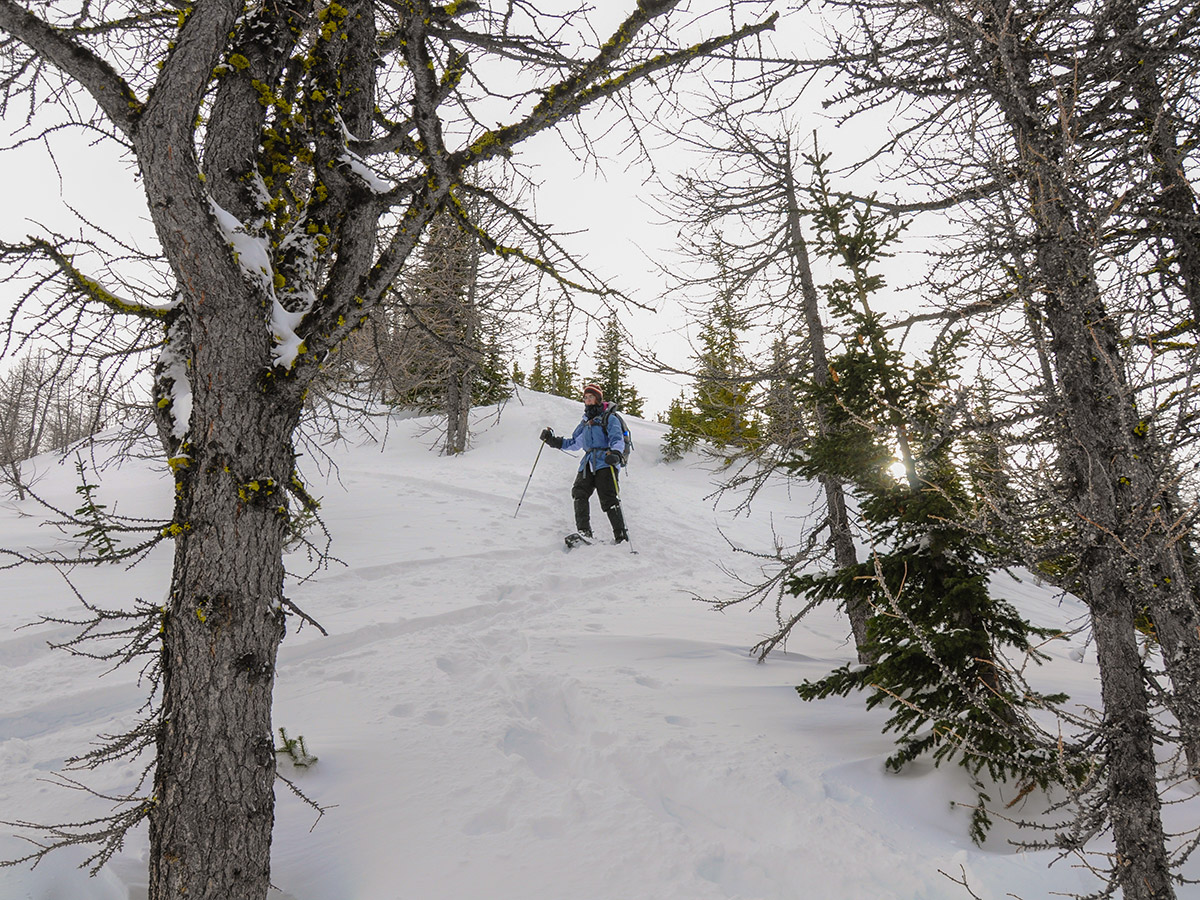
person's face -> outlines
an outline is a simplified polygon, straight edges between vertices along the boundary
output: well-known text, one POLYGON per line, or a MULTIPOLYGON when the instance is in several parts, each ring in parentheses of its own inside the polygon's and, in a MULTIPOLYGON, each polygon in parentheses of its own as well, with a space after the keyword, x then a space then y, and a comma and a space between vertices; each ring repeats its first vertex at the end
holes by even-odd
POLYGON ((592 393, 585 393, 583 396, 583 403, 586 405, 598 405, 600 401, 596 395, 592 393))

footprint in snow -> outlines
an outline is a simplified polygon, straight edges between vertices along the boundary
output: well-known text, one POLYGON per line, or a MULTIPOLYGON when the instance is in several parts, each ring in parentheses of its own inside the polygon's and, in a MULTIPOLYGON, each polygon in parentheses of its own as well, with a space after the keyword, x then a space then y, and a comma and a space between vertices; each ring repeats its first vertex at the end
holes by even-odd
POLYGON ((479 813, 470 819, 463 828, 463 833, 470 836, 500 833, 509 829, 509 814, 507 806, 501 804, 490 808, 479 813))

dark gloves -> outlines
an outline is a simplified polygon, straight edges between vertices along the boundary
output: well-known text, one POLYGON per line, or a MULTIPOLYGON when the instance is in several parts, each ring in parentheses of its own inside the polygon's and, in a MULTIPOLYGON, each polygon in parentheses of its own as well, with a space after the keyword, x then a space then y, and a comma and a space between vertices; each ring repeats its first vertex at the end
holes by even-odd
POLYGON ((605 463, 612 467, 616 467, 621 462, 621 458, 620 454, 613 450, 609 450, 605 456, 605 463))
POLYGON ((547 427, 541 432, 540 439, 546 444, 555 449, 561 449, 563 444, 564 439, 560 436, 556 436, 551 428, 547 427))

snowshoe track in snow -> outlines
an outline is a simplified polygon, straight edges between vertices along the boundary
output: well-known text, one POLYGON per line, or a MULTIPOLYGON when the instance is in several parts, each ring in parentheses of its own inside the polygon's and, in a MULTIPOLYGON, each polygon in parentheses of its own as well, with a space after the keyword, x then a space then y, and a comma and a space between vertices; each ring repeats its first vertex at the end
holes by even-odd
MULTIPOLYGON (((807 618, 788 649, 759 666, 747 649, 775 626, 774 609, 713 611, 692 599, 741 593, 722 565, 753 578, 758 561, 733 554, 717 525, 740 547, 769 551, 774 528, 808 511, 811 498, 802 485, 766 489, 749 520, 713 509, 713 476, 699 456, 666 466, 652 461, 663 426, 632 421, 640 447, 637 468, 622 484, 622 501, 639 555, 602 541, 584 553, 562 553, 562 532, 572 526, 570 490, 578 460, 568 454, 543 453, 519 516, 513 515, 545 424, 577 420, 578 403, 523 392, 466 455, 439 457, 421 419, 397 422, 387 446, 338 449, 339 479, 306 473, 344 563, 285 589, 289 597, 331 632, 328 638, 292 619, 278 659, 274 720, 320 759, 311 769, 280 768, 318 803, 334 806, 310 834, 314 813, 287 790, 278 791, 271 900, 521 900, 575 897, 593 900, 961 900, 962 890, 937 872, 966 872, 980 896, 1045 896, 1052 891, 1085 893, 1095 886, 1075 868, 1045 868, 1052 855, 972 848, 966 837, 967 814, 948 803, 974 796, 955 767, 915 770, 899 779, 881 774, 892 741, 879 732, 883 711, 865 712, 857 696, 804 705, 792 687, 847 661, 852 653, 840 613, 823 607, 807 618), (906 812, 916 797, 925 805, 920 820, 906 812)), ((100 667, 54 654, 8 628, 73 606, 55 575, 20 574, 0 618, 0 786, 6 818, 75 821, 110 811, 37 781, 99 733, 130 719, 142 699, 131 674, 96 682, 100 667)), ((97 880, 73 868, 78 859, 50 858, 35 871, 0 869, 0 898, 144 899, 145 839, 137 834, 97 880)), ((168 583, 170 552, 153 557, 137 585, 105 572, 84 585, 89 598, 117 606, 131 596, 162 597, 168 583)), ((1067 660, 1065 647, 1052 647, 1054 682, 1085 702, 1096 670, 1067 660)), ((169 516, 171 479, 133 467, 105 477, 160 498, 169 516)), ((4 512, 0 536, 10 546, 28 546, 38 538, 30 523, 4 512)), ((89 782, 102 791, 127 790, 137 766, 89 782)), ((62 506, 72 501, 74 482, 55 483, 62 506)), ((0 835, 0 850, 13 854, 24 845, 0 835)), ((1030 586, 1022 610, 1043 600, 1030 586)))

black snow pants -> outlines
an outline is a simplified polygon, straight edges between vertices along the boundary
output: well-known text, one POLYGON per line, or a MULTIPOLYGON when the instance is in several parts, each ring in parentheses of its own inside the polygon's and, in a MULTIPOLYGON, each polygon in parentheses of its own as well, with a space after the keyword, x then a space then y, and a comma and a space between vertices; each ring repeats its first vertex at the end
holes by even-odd
POLYGON ((598 494, 601 508, 607 515, 612 526, 615 541, 619 543, 629 538, 627 532, 620 504, 616 469, 612 467, 605 467, 593 472, 586 464, 578 474, 572 488, 572 494, 576 527, 579 532, 591 534, 590 517, 590 498, 593 492, 598 494))

